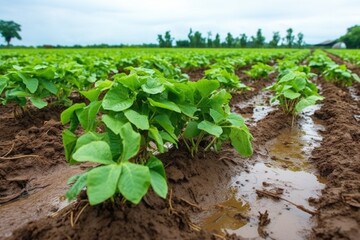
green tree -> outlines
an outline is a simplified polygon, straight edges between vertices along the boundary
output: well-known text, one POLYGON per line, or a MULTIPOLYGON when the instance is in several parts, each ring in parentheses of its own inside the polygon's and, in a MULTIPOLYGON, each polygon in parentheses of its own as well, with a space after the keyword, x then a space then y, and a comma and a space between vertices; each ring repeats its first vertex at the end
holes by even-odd
POLYGON ((229 32, 228 31, 226 38, 225 37, 226 46, 229 48, 234 47, 235 40, 231 33, 229 32))
POLYGON ((265 38, 262 34, 262 30, 260 29, 258 29, 256 35, 256 37, 252 36, 252 40, 254 48, 255 47, 259 47, 257 48, 263 47, 263 46, 265 42, 265 38))
POLYGON ((287 36, 286 34, 285 39, 287 47, 292 48, 292 47, 294 44, 295 36, 293 34, 293 30, 294 29, 290 28, 288 29, 287 30, 287 36))
POLYGON ((304 45, 304 39, 303 41, 304 37, 304 34, 300 32, 297 34, 297 47, 300 48, 304 45))
POLYGON ((159 34, 157 39, 159 43, 159 47, 165 47, 165 41, 162 35, 160 34, 159 34))
POLYGON ((247 45, 247 38, 248 38, 246 34, 244 33, 240 35, 240 41, 239 39, 240 43, 240 47, 245 48, 247 45))
POLYGON ((208 34, 207 39, 207 43, 206 44, 208 48, 214 47, 213 46, 212 34, 210 30, 207 34, 208 34))
POLYGON ((166 31, 164 37, 160 34, 158 36, 159 47, 168 47, 166 48, 172 47, 172 43, 174 39, 171 36, 170 31, 166 31))
POLYGON ((269 42, 269 46, 273 48, 276 48, 278 45, 281 39, 280 34, 279 32, 273 32, 273 36, 271 41, 269 42))
POLYGON ((13 21, 8 21, 0 20, 0 31, 1 35, 5 38, 5 42, 6 41, 8 46, 10 46, 10 42, 12 38, 16 38, 20 40, 22 39, 19 33, 21 30, 21 25, 18 24, 13 21))
POLYGON ((347 33, 343 36, 339 39, 344 42, 348 48, 360 48, 360 27, 358 24, 347 29, 347 33))
POLYGON ((219 48, 221 44, 220 35, 217 33, 213 42, 213 46, 216 48, 219 48))
POLYGON ((170 31, 166 31, 165 34, 164 39, 165 37, 165 47, 172 47, 172 43, 174 39, 171 37, 170 31))

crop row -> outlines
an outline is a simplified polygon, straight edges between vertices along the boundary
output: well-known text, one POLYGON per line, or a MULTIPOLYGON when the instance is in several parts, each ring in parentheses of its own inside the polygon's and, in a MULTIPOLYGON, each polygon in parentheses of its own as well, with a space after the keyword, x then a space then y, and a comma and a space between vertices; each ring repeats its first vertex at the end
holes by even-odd
MULTIPOLYGON (((165 152, 168 148, 181 146, 187 149, 194 158, 200 151, 218 151, 223 143, 228 141, 240 155, 246 157, 252 155, 252 137, 242 117, 231 112, 229 104, 232 94, 238 94, 249 89, 235 73, 240 69, 254 80, 260 80, 275 71, 278 75, 276 82, 266 89, 274 91, 274 96, 270 102, 278 104, 283 111, 293 116, 293 120, 306 107, 322 99, 315 84, 310 81, 315 75, 310 71, 314 68, 327 79, 333 80, 329 73, 335 63, 331 62, 323 52, 316 52, 309 57, 309 50, 295 51, 265 51, 261 52, 239 51, 205 51, 183 52, 176 50, 151 55, 141 52, 129 52, 111 55, 99 52, 86 53, 70 52, 57 52, 22 55, 8 52, 1 54, 0 96, 3 105, 13 101, 22 107, 26 106, 28 100, 36 107, 43 108, 51 101, 70 105, 61 115, 61 121, 66 127, 62 134, 66 160, 71 164, 82 162, 92 162, 94 166, 82 174, 73 177, 68 181, 73 184, 67 194, 68 199, 74 199, 85 186, 91 204, 97 204, 118 195, 134 203, 138 203, 151 186, 159 196, 165 198, 168 190, 164 167, 157 154, 165 152), (204 78, 197 81, 191 81, 185 71, 198 68, 205 69, 204 78), (73 104, 68 100, 75 91, 82 96, 77 103, 73 104)), ((349 86, 349 80, 337 77, 336 81, 349 86)), ((351 80, 358 79, 350 72, 351 80)))

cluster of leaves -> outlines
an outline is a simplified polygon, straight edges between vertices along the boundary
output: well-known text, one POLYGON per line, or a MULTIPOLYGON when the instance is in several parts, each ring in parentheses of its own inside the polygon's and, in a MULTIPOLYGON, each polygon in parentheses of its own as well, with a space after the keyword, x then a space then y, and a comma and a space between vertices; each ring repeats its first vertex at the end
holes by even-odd
POLYGON ((223 88, 226 89, 230 91, 236 91, 247 90, 249 89, 245 84, 241 83, 240 79, 239 78, 235 73, 234 67, 231 63, 227 62, 223 61, 225 62, 213 64, 210 69, 206 70, 205 73, 205 78, 209 80, 214 80, 218 81, 223 88))
POLYGON ((320 69, 321 73, 327 81, 330 81, 342 86, 351 86, 354 80, 355 81, 360 82, 360 78, 357 74, 352 72, 351 70, 347 69, 346 65, 340 65, 331 60, 326 54, 320 51, 315 51, 312 57, 310 57, 309 65, 310 67, 314 67, 320 69))
POLYGON ((272 103, 278 102, 283 112, 290 114, 294 117, 300 113, 304 108, 315 104, 318 101, 324 99, 318 93, 318 89, 316 85, 309 80, 307 75, 305 72, 295 71, 291 71, 286 74, 278 79, 276 83, 265 89, 274 91, 275 95, 270 101, 272 103))
POLYGON ((14 101, 20 106, 25 107, 28 98, 31 103, 35 106, 40 109, 48 105, 47 101, 43 101, 44 98, 52 96, 57 97, 59 90, 56 84, 56 70, 54 67, 45 65, 37 65, 33 67, 31 66, 25 67, 13 66, 13 70, 8 71, 7 74, 0 76, 0 99, 2 104, 5 105, 10 102, 14 101))
POLYGON ((342 86, 351 86, 354 80, 360 83, 360 79, 358 75, 347 68, 345 64, 339 65, 335 63, 329 63, 326 68, 323 72, 322 74, 326 80, 334 82, 342 86))
POLYGON ((244 71, 245 74, 252 78, 256 79, 267 78, 269 74, 273 72, 274 70, 274 68, 268 65, 261 62, 257 62, 259 63, 252 65, 250 70, 244 71))
POLYGON ((342 50, 335 49, 331 49, 330 52, 342 58, 343 60, 359 66, 360 64, 360 54, 358 50, 350 49, 340 49, 342 50))
POLYGON ((66 157, 71 164, 88 161, 99 165, 82 174, 71 179, 74 184, 66 194, 69 199, 75 198, 82 189, 86 187, 89 200, 92 205, 100 203, 119 194, 136 205, 151 186, 158 195, 165 198, 167 194, 167 186, 165 172, 162 162, 156 157, 155 152, 164 152, 168 144, 178 145, 179 141, 183 141, 193 155, 199 151, 200 143, 208 139, 206 150, 211 148, 216 150, 220 148, 222 142, 229 140, 236 150, 243 156, 252 155, 251 136, 243 120, 240 116, 230 113, 229 102, 231 95, 224 90, 219 90, 220 82, 203 79, 197 82, 180 82, 164 78, 158 71, 144 68, 130 68, 130 74, 116 74, 113 81, 106 80, 97 82, 93 89, 81 92, 88 100, 90 104, 80 103, 74 104, 62 113, 61 120, 63 124, 69 124, 69 128, 63 131, 63 141, 65 148, 66 157))

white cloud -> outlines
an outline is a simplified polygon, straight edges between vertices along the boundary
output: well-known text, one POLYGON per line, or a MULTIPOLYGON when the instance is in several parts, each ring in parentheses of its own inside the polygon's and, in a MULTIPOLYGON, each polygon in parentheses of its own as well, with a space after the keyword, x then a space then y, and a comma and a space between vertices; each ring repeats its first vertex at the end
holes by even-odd
POLYGON ((187 0, 154 0, 150 1, 142 0, 123 1, 119 0, 52 0, 3 0, 0 6, 1 18, 5 20, 13 20, 22 25, 22 41, 14 41, 15 44, 35 45, 48 44, 83 44, 106 43, 112 44, 119 43, 145 43, 156 42, 157 34, 170 30, 175 39, 186 39, 190 27, 201 32, 205 37, 208 31, 212 31, 213 35, 218 32, 224 38, 227 32, 231 32, 235 37, 244 32, 249 36, 254 35, 258 28, 262 28, 267 40, 271 39, 273 32, 278 31, 284 36, 287 28, 292 27, 295 33, 302 32, 305 36, 305 42, 314 43, 336 38, 344 34, 347 28, 356 24, 360 24, 358 14, 360 7, 360 0, 345 0, 341 1, 333 0, 310 0, 296 1, 274 0, 270 1, 262 0, 245 1, 241 0, 209 0, 205 1, 187 0))

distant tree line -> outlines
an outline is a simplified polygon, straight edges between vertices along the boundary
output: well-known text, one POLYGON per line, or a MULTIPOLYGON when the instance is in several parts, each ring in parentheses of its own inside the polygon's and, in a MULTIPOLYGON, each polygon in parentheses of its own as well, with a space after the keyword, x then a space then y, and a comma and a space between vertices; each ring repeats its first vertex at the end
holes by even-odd
MULTIPOLYGON (((271 40, 267 43, 265 38, 262 33, 262 29, 258 29, 255 36, 248 37, 245 33, 239 34, 241 35, 235 37, 229 32, 226 36, 224 41, 221 41, 220 35, 217 33, 214 39, 211 31, 207 32, 207 34, 205 37, 201 32, 197 31, 193 32, 191 27, 187 37, 187 39, 179 40, 175 41, 175 47, 192 48, 244 48, 249 47, 258 48, 269 47, 274 48, 281 47, 294 48, 292 47, 300 48, 305 45, 304 38, 304 34, 300 32, 295 36, 292 28, 287 29, 285 37, 281 38, 280 32, 273 32, 273 36, 271 40)), ((160 47, 173 47, 173 43, 175 39, 172 37, 170 31, 166 31, 164 35, 159 34, 157 39, 160 47)))
POLYGON ((360 47, 360 27, 358 24, 347 29, 347 33, 339 39, 341 40, 339 41, 343 41, 346 45, 347 48, 354 48, 359 49, 360 47))
MULTIPOLYGON (((268 43, 262 33, 262 29, 258 29, 255 36, 251 36, 249 37, 244 33, 234 37, 230 32, 226 35, 225 40, 221 41, 220 35, 217 33, 214 38, 212 33, 210 30, 205 37, 201 32, 197 31, 193 32, 191 28, 186 39, 175 41, 175 47, 210 48, 244 48, 248 47, 261 48, 266 47, 275 48, 279 47, 294 48, 301 48, 305 46, 304 38, 304 34, 300 32, 295 35, 295 34, 292 28, 287 29, 285 37, 281 37, 280 32, 273 32, 272 38, 268 43)), ((170 31, 166 31, 164 35, 158 33, 158 44, 151 43, 147 44, 130 45, 122 44, 111 45, 107 44, 96 44, 84 46, 82 45, 65 46, 59 45, 43 45, 37 47, 44 48, 79 48, 83 47, 90 48, 104 48, 139 47, 173 47, 174 38, 171 35, 170 31)), ((0 20, 0 33, 9 48, 12 38, 22 39, 19 33, 21 30, 21 25, 13 21, 8 21, 0 20)), ((348 27, 346 34, 340 37, 337 41, 342 41, 346 44, 347 48, 360 48, 360 25, 355 25, 349 28, 348 27)), ((6 46, 0 44, 0 48, 6 46)), ((26 46, 15 46, 18 47, 28 47, 26 46)))

